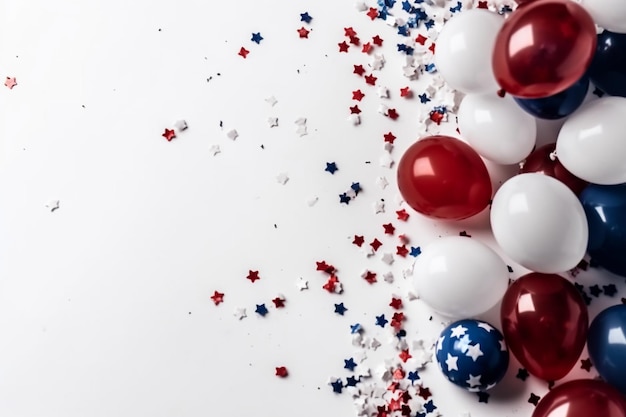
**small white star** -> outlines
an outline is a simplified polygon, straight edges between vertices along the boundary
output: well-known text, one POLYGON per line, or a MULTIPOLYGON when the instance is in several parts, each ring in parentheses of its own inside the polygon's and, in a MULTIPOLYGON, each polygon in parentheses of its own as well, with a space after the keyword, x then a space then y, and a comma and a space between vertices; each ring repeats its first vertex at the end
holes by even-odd
POLYGON ((277 102, 277 99, 273 96, 271 96, 265 99, 265 100, 270 106, 274 106, 277 102))
POLYGON ((188 125, 186 121, 184 120, 179 120, 174 123, 175 130, 176 128, 180 133, 188 128, 188 125))
POLYGON ((445 335, 439 338, 437 344, 437 351, 440 351, 442 348, 443 343, 445 339, 445 335))
POLYGON ((58 200, 50 200, 44 205, 52 212, 53 212, 58 209, 59 209, 60 205, 60 201, 58 200))
POLYGON ((300 277, 296 285, 299 290, 302 291, 308 289, 308 281, 300 277))
POLYGON ((296 130, 296 132, 300 137, 304 136, 308 134, 306 125, 299 125, 296 130))
POLYGON ((278 118, 276 117, 268 117, 267 121, 268 125, 270 128, 278 126, 278 118))
POLYGON ((388 265, 389 265, 393 264, 394 260, 393 255, 390 253, 385 253, 381 258, 382 261, 388 265))
POLYGON ((281 185, 285 185, 288 182, 289 178, 287 174, 285 173, 280 173, 276 178, 277 182, 281 184, 281 185))
POLYGON ((482 375, 474 376, 471 374, 469 374, 469 378, 466 382, 471 388, 482 385, 481 384, 480 380, 482 375))
POLYGON ((394 279, 393 273, 391 271, 387 271, 389 272, 384 273, 383 276, 384 281, 388 283, 393 283, 394 279))
POLYGON ((460 337, 465 335, 468 329, 469 328, 466 328, 461 325, 457 325, 457 326, 451 329, 451 337, 453 337, 460 338, 460 337))
POLYGON ((214 156, 215 156, 220 153, 221 153, 221 149, 220 149, 219 145, 215 144, 209 148, 209 153, 210 153, 214 156))
POLYGON ((380 201, 376 201, 373 205, 375 215, 376 214, 385 212, 385 205, 383 201, 379 200, 380 201))
POLYGON ((377 89, 377 93, 380 99, 381 98, 389 98, 389 91, 387 87, 382 86, 377 89))
POLYGON ((480 349, 480 345, 478 342, 477 344, 468 346, 467 350, 466 355, 467 356, 472 358, 474 362, 481 356, 485 355, 484 354, 480 349))
POLYGON ((388 180, 383 176, 376 178, 376 185, 378 185, 381 189, 385 189, 389 184, 388 180))
POLYGON ((500 346, 500 350, 502 351, 506 351, 508 350, 507 347, 505 340, 500 340, 499 342, 500 346))
POLYGON ((453 356, 449 353, 447 355, 446 363, 448 370, 449 371, 454 370, 458 371, 457 360, 458 362, 458 358, 459 357, 453 356))
POLYGON ((226 135, 229 139, 234 140, 239 136, 237 131, 236 129, 232 129, 226 133, 226 135))
POLYGON ((379 162, 381 167, 390 169, 393 166, 394 162, 393 157, 387 152, 386 152, 380 157, 379 162))
POLYGON ((483 329, 487 331, 488 332, 490 332, 495 329, 494 328, 488 324, 484 322, 481 322, 476 326, 483 329))
POLYGON ((247 317, 246 310, 245 308, 236 308, 234 312, 234 316, 240 320, 242 320, 247 317))
POLYGON ((359 115, 357 114, 351 114, 347 117, 347 121, 356 126, 361 124, 361 119, 359 115))
POLYGON ((294 123, 299 126, 303 126, 306 125, 307 121, 307 119, 303 117, 299 117, 301 118, 296 119, 294 123))

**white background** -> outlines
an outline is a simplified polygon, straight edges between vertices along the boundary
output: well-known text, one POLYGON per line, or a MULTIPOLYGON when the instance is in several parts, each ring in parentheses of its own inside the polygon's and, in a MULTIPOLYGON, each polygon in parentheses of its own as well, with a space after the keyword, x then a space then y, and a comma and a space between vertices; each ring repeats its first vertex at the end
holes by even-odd
MULTIPOLYGON (((455 235, 464 230, 492 245, 485 214, 461 224, 437 224, 412 213, 406 225, 396 220, 395 168, 380 167, 384 133, 391 131, 398 137, 392 155, 395 161, 416 138, 419 100, 399 98, 399 88, 409 85, 415 93, 422 93, 425 84, 403 78, 395 30, 356 11, 352 2, 318 1, 83 1, 5 0, 0 7, 0 77, 17 76, 16 88, 0 88, 0 415, 13 417, 50 416, 354 416, 350 394, 335 395, 326 383, 329 376, 347 377, 342 361, 355 353, 348 325, 359 322, 384 344, 377 352, 368 352, 367 366, 374 371, 397 353, 388 342, 391 332, 374 326, 374 315, 394 313, 388 305, 392 294, 403 296, 409 339, 433 339, 443 326, 420 301, 409 302, 410 279, 402 280, 402 271, 411 266, 411 259, 398 258, 390 268, 379 260, 383 252, 395 252, 398 233, 408 234, 412 246, 422 246, 441 235, 455 235), (337 53, 347 26, 353 26, 363 41, 378 33, 385 41, 386 68, 376 74, 392 93, 387 102, 352 72, 352 64, 367 64, 370 58, 352 48, 349 54, 337 53), (335 265, 346 292, 332 295, 321 289, 325 275, 315 271, 315 260, 335 265), (350 242, 354 234, 364 235, 367 245, 375 236, 385 244, 376 256, 369 259, 350 242), (347 122, 353 89, 365 92, 361 126, 347 122), (186 119, 190 128, 169 143, 160 135, 177 120, 186 119), (350 205, 340 205, 338 195, 359 181, 364 190, 350 205), (313 18, 309 39, 299 39, 300 14, 307 10, 313 18), (395 122, 376 113, 381 101, 399 110, 400 118, 395 122), (358 276, 367 267, 379 274, 379 282, 370 286, 358 276), (306 117, 309 135, 298 137, 294 120, 306 117), (224 303, 216 307, 209 298, 216 289, 226 294, 224 303), (255 304, 265 303, 271 312, 263 319, 254 313, 255 304), (274 309, 270 300, 282 293, 286 299, 285 309, 274 309), (286 380, 274 376, 274 367, 284 365, 290 370, 286 380), (398 229, 394 237, 384 235, 382 225, 391 221, 398 229), (244 278, 250 270, 259 270, 262 279, 253 284, 244 278), (333 176, 324 171, 326 162, 335 161, 340 169, 333 176), (381 281, 383 272, 392 271, 397 279, 392 285, 381 281), (332 311, 339 301, 349 309, 343 318, 332 311), (375 214, 373 204, 384 198, 387 212, 375 214), (264 38, 259 46, 250 41, 252 32, 260 32, 264 38), (383 175, 391 182, 384 191, 375 183, 383 175), (45 203, 60 199, 60 209, 51 212, 45 203), (248 317, 240 321, 232 313, 246 307, 248 317), (310 290, 298 291, 299 277, 308 281, 310 290), (251 51, 246 60, 236 54, 242 45, 251 51), (279 117, 279 127, 269 128, 266 118, 279 117), (233 127, 240 135, 234 142, 225 136, 233 127), (283 172, 290 178, 284 186, 275 180, 283 172), (273 94, 279 102, 273 107, 264 100, 273 94), (320 199, 312 208, 306 202, 314 196, 320 199), (209 151, 214 144, 222 149, 216 156, 209 151)), ((545 394, 546 384, 530 378, 524 383, 514 377, 519 365, 513 361, 507 376, 486 404, 446 382, 432 363, 420 374, 441 414, 451 417, 468 410, 474 416, 530 416, 529 393, 545 394)), ((621 282, 590 273, 581 279, 600 283, 621 282)), ((619 302, 619 297, 593 302, 592 315, 603 305, 619 302)), ((549 124, 540 141, 550 141, 559 124, 549 124)), ((484 316, 497 325, 497 309, 484 316)), ((573 376, 590 376, 578 368, 573 376)), ((524 273, 516 267, 513 278, 524 273)))

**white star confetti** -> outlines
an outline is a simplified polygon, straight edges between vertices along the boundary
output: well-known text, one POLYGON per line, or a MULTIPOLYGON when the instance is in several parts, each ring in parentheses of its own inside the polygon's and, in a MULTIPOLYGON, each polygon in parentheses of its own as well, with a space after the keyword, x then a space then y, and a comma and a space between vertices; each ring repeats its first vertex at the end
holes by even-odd
POLYGON ((380 176, 375 181, 377 186, 384 190, 389 184, 388 180, 384 176, 380 176))
POLYGON ((302 137, 308 134, 307 127, 306 125, 298 125, 296 129, 296 133, 301 137, 302 137))
POLYGON ((373 203, 374 214, 384 213, 385 211, 385 205, 383 201, 381 200, 380 200, 373 203))
POLYGON ((389 153, 385 153, 380 157, 379 161, 381 167, 390 169, 393 166, 394 162, 393 158, 389 153))
POLYGON ((234 312, 234 316, 239 320, 242 320, 247 317, 246 309, 244 308, 236 308, 234 312))
POLYGON ((278 118, 276 117, 268 117, 267 121, 268 125, 270 128, 278 126, 278 118))
POLYGON ((360 125, 361 121, 361 119, 359 115, 357 114, 351 114, 347 117, 347 121, 348 121, 353 125, 360 125))
POLYGON ((284 185, 289 181, 289 178, 287 174, 285 173, 280 173, 280 174, 276 176, 276 179, 279 184, 284 185))
POLYGON ((389 271, 383 274, 383 280, 388 283, 393 283, 394 281, 394 276, 392 272, 390 271, 389 271))
POLYGON ((179 132, 181 132, 187 129, 188 127, 188 125, 186 121, 184 120, 179 120, 174 123, 174 125, 175 129, 179 132))
POLYGON ((297 288, 301 291, 306 290, 309 288, 308 285, 308 281, 300 277, 297 282, 296 285, 297 288))
POLYGON ((220 145, 214 144, 209 148, 209 153, 213 155, 211 156, 215 156, 220 153, 221 153, 221 150, 219 146, 220 145))
POLYGON ((385 105, 384 104, 380 104, 377 109, 378 113, 383 115, 387 116, 389 108, 385 105))
MULTIPOLYGON (((377 89, 377 93, 379 98, 389 98, 389 91, 387 87, 382 86, 377 89)), ((386 105, 383 114, 386 114, 388 109, 386 105)))
POLYGON ((277 99, 273 96, 271 96, 265 99, 265 100, 269 105, 273 107, 277 102, 277 99))
POLYGON ((226 133, 226 135, 229 139, 233 140, 237 139, 239 135, 236 129, 232 129, 226 133))
POLYGON ((393 255, 390 253, 386 253, 382 255, 381 260, 383 262, 388 265, 389 265, 393 264, 394 260, 393 255))
POLYGON ((60 201, 55 199, 54 200, 50 200, 44 205, 52 212, 53 212, 58 209, 59 209, 60 205, 60 201))

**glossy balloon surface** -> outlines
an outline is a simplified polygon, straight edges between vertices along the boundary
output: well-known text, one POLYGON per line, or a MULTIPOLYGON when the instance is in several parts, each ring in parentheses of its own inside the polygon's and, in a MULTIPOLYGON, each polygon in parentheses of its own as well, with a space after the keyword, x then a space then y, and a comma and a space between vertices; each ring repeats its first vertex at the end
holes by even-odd
POLYGON ((541 173, 557 179, 564 184, 578 196, 588 184, 587 182, 578 178, 569 172, 560 162, 555 154, 556 144, 547 144, 533 151, 526 159, 519 173, 541 173))
POLYGON ((605 382, 588 379, 567 382, 552 389, 540 400, 531 417, 626 417, 626 402, 623 396, 615 389, 605 382))
POLYGON ((598 372, 603 379, 616 388, 626 396, 626 305, 615 305, 601 312, 592 322, 589 330, 588 345, 589 354, 592 361, 598 372))

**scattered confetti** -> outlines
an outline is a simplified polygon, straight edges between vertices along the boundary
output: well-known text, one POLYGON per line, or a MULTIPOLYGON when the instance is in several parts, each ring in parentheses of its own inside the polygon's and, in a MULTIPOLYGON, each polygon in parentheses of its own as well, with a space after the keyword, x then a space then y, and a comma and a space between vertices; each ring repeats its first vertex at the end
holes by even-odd
POLYGON ((279 184, 284 185, 289 181, 289 178, 287 174, 285 173, 279 173, 281 174, 277 175, 276 179, 279 184))
POLYGON ((12 89, 16 86, 17 86, 17 82, 15 77, 9 77, 7 76, 4 84, 7 88, 12 89))
POLYGON ((268 311, 265 305, 266 304, 257 304, 256 307, 255 312, 261 316, 264 317, 266 314, 267 316, 268 311))
POLYGON ((236 308, 233 314, 238 320, 242 320, 247 317, 246 309, 239 307, 241 308, 236 308))
POLYGON ((52 199, 54 200, 49 200, 45 205, 45 207, 49 209, 52 213, 53 212, 59 209, 60 205, 60 201, 57 199, 52 199))
POLYGON ((288 371, 286 367, 282 366, 275 368, 275 375, 281 378, 284 378, 288 376, 288 371))
POLYGON ((223 302, 224 296, 224 294, 217 291, 214 291, 214 294, 210 297, 213 301, 216 306, 223 302))
POLYGON ((304 27, 302 27, 296 31, 298 32, 300 38, 308 38, 310 31, 304 27))
POLYGON ((241 47, 238 53, 238 55, 246 59, 250 51, 243 47, 241 47))
POLYGON ((278 126, 278 118, 276 117, 268 117, 267 122, 270 128, 278 126))
POLYGON ((179 133, 188 129, 188 125, 186 121, 184 120, 179 120, 174 123, 175 130, 176 129, 179 133))
POLYGON ((253 33, 251 39, 251 41, 257 43, 255 44, 260 44, 260 42, 264 39, 261 35, 260 33, 253 33))
POLYGON ((236 129, 230 129, 226 134, 227 138, 233 140, 237 139, 239 135, 236 129))
POLYGON ((259 273, 259 271, 255 271, 249 270, 248 274, 246 278, 247 279, 251 281, 253 283, 258 280, 260 280, 259 273))
POLYGON ((162 135, 168 142, 177 137, 176 136, 175 131, 171 129, 167 129, 167 127, 162 135))

